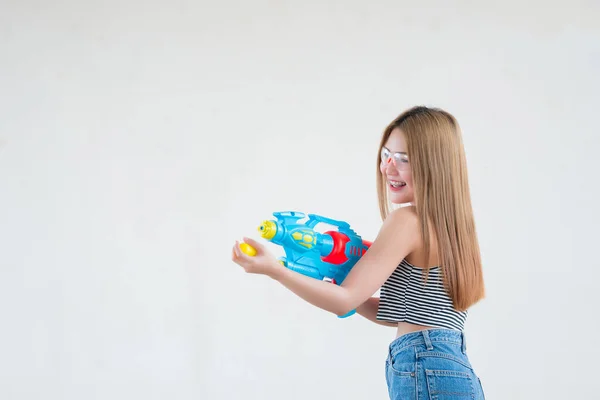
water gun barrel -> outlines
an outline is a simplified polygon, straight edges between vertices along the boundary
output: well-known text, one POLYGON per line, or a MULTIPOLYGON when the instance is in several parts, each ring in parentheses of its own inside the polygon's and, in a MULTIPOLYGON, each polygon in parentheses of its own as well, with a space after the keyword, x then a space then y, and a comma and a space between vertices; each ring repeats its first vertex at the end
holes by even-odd
POLYGON ((259 234, 260 232, 261 237, 267 240, 277 242, 277 240, 274 240, 278 232, 280 233, 279 237, 281 237, 281 229, 279 229, 277 222, 272 220, 264 220, 258 228, 259 234))
POLYGON ((330 233, 322 234, 310 228, 303 228, 301 232, 297 231, 290 234, 290 238, 286 238, 287 229, 285 225, 273 220, 266 220, 257 228, 262 238, 279 245, 284 245, 286 241, 297 243, 309 250, 315 247, 319 252, 321 256, 325 257, 330 256, 334 249, 335 241, 330 233))

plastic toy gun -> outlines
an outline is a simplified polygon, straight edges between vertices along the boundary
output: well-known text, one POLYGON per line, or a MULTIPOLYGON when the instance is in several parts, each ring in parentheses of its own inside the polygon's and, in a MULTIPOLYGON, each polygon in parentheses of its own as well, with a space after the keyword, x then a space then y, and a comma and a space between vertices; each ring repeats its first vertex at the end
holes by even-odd
MULTIPOLYGON (((337 284, 341 284, 355 264, 371 246, 371 242, 362 239, 350 226, 347 222, 335 220, 314 214, 308 214, 308 220, 301 224, 299 220, 305 218, 305 213, 290 211, 274 212, 275 220, 265 220, 258 229, 263 238, 283 247, 287 257, 279 257, 280 262, 286 267, 307 276, 337 284), (337 231, 318 232, 313 229, 319 223, 323 223, 337 227, 337 231)), ((353 310, 339 318, 345 318, 354 314, 356 310, 353 310)))

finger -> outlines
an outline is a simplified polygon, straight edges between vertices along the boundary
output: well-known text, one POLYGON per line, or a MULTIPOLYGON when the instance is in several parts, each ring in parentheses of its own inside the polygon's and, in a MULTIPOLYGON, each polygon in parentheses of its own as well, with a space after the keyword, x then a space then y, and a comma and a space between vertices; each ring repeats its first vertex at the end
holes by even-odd
POLYGON ((234 244, 232 248, 232 259, 233 261, 237 261, 238 259, 238 253, 236 251, 237 246, 234 244))
POLYGON ((239 246, 239 242, 237 241, 236 240, 232 250, 235 256, 235 258, 236 260, 240 258, 241 252, 239 246))
POLYGON ((238 260, 242 260, 247 261, 250 257, 243 252, 240 247, 240 242, 236 240, 234 248, 235 253, 236 251, 237 258, 238 260))
POLYGON ((253 239, 246 237, 243 238, 243 239, 245 243, 246 243, 253 247, 258 251, 256 252, 261 252, 264 248, 263 244, 253 239))

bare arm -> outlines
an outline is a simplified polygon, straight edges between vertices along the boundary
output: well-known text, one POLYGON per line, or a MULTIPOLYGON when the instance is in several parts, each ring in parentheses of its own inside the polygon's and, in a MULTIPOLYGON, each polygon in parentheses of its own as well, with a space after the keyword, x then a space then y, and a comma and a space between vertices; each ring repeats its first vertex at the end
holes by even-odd
POLYGON ((412 252, 418 241, 418 221, 415 214, 407 208, 401 208, 394 211, 386 218, 378 235, 368 250, 353 268, 340 286, 317 280, 278 265, 272 264, 268 271, 269 275, 300 297, 318 307, 339 315, 343 315, 365 303, 381 286, 394 270, 403 258, 412 252))
POLYGON ((341 285, 333 284, 304 275, 283 266, 267 251, 263 245, 252 239, 245 238, 246 242, 257 250, 256 256, 248 256, 241 251, 237 242, 232 251, 232 259, 249 273, 265 274, 280 283, 301 298, 315 306, 340 316, 367 303, 363 310, 368 311, 371 316, 376 308, 367 302, 383 284, 401 261, 417 247, 419 239, 419 229, 417 216, 408 206, 394 210, 385 220, 376 239, 372 243, 368 250, 358 261, 344 280, 341 285))
POLYGON ((380 325, 391 327, 396 327, 399 326, 395 323, 388 322, 377 319, 377 314, 380 298, 378 297, 371 297, 356 309, 356 312, 365 318, 371 321, 380 325))

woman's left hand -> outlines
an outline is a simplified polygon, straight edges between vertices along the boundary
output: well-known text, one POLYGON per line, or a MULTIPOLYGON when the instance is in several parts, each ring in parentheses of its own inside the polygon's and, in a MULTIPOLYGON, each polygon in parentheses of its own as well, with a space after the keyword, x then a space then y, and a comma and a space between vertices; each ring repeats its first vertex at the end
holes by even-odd
POLYGON ((254 256, 250 256, 241 251, 240 244, 237 240, 232 250, 232 261, 244 268, 247 273, 261 274, 273 277, 280 268, 285 268, 262 244, 252 239, 244 237, 244 243, 245 243, 251 246, 256 250, 256 254, 254 256))

